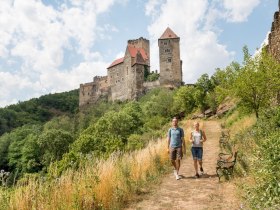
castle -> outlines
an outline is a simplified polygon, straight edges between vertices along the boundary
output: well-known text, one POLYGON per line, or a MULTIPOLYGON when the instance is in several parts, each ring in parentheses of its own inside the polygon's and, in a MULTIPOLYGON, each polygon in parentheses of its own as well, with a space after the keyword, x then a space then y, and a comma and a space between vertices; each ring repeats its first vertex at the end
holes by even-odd
POLYGON ((80 84, 79 97, 79 106, 82 106, 95 103, 101 96, 107 96, 110 101, 136 99, 150 89, 157 87, 165 87, 172 88, 179 87, 182 83, 182 62, 180 58, 180 38, 168 27, 158 40, 160 68, 160 75, 158 80, 150 82, 145 81, 145 73, 150 73, 150 41, 142 37, 134 40, 128 40, 124 57, 114 60, 107 69, 107 76, 95 76, 92 82, 83 84, 80 84))

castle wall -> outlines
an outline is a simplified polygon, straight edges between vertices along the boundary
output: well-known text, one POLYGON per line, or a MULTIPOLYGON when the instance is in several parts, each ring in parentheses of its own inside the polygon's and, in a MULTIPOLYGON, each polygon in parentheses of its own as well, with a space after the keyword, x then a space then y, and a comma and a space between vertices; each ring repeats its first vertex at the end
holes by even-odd
POLYGON ((155 80, 157 81, 148 82, 144 82, 143 85, 145 92, 149 91, 150 90, 155 88, 160 87, 160 83, 159 80, 155 80))
POLYGON ((96 102, 100 96, 108 94, 109 89, 107 76, 102 76, 104 77, 99 76, 95 76, 97 77, 94 77, 93 82, 82 84, 80 84, 79 95, 79 106, 82 106, 87 104, 91 104, 96 102))
POLYGON ((93 103, 94 100, 95 102, 95 97, 96 99, 94 92, 95 94, 95 86, 94 82, 89 82, 91 83, 81 84, 80 83, 79 96, 79 106, 82 106, 88 104, 93 103))
POLYGON ((110 94, 109 99, 113 101, 118 100, 124 100, 126 96, 126 78, 124 74, 124 70, 125 62, 122 63, 117 65, 109 69, 108 70, 108 75, 110 82, 111 96, 110 94))
POLYGON ((173 38, 171 39, 159 39, 158 43, 159 47, 160 67, 160 84, 163 86, 175 86, 177 87, 181 85, 182 79, 182 70, 180 56, 180 39, 178 38, 173 38))
POLYGON ((274 15, 274 19, 272 23, 271 30, 270 35, 269 33, 268 44, 268 48, 269 52, 275 57, 276 61, 277 59, 280 63, 280 15, 278 10, 274 15))

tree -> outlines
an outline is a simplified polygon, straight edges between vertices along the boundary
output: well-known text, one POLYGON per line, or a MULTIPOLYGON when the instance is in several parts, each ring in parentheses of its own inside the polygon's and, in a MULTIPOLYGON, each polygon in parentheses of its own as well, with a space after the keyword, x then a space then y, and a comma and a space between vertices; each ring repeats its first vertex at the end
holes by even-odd
POLYGON ((206 101, 206 97, 208 93, 214 89, 214 86, 209 78, 208 74, 203 74, 198 80, 196 84, 196 90, 194 93, 194 97, 196 104, 203 112, 209 107, 206 101))
MULTIPOLYGON (((259 112, 261 108, 268 107, 271 103, 271 99, 276 98, 276 95, 279 90, 279 83, 280 77, 279 77, 280 65, 264 51, 263 52, 253 57, 248 58, 248 55, 243 56, 247 59, 244 61, 245 65, 240 71, 238 75, 237 79, 235 83, 235 92, 237 96, 241 99, 241 104, 245 106, 245 107, 254 111, 257 118, 259 117, 259 112)), ((244 54, 248 53, 244 49, 244 54)))
POLYGON ((52 161, 59 160, 61 159, 63 154, 69 151, 69 145, 73 142, 73 138, 71 134, 71 133, 61 130, 60 130, 51 129, 44 132, 40 135, 38 140, 38 144, 43 154, 42 157, 42 163, 46 166, 48 166, 52 161))
POLYGON ((177 91, 174 96, 174 108, 175 112, 179 113, 180 112, 184 112, 187 114, 191 113, 193 110, 195 106, 195 98, 194 100, 195 89, 194 87, 182 86, 177 91))

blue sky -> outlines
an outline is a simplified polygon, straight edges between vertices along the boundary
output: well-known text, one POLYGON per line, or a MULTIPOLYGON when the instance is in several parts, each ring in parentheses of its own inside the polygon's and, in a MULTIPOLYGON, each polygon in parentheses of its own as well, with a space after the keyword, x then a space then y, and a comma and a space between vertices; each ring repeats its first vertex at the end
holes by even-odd
POLYGON ((199 76, 204 73, 212 75, 216 68, 223 68, 233 61, 243 62, 242 47, 247 44, 251 54, 264 43, 271 26, 274 12, 278 9, 278 1, 274 0, 154 0, 32 0, 25 1, 18 0, 0 0, 0 107, 26 100, 45 94, 66 91, 78 88, 81 83, 90 82, 95 75, 106 75, 108 66, 115 59, 123 56, 128 39, 134 39, 144 37, 150 40, 151 64, 151 70, 159 69, 157 40, 168 26, 181 38, 181 58, 183 62, 183 78, 186 83, 194 83, 199 76))

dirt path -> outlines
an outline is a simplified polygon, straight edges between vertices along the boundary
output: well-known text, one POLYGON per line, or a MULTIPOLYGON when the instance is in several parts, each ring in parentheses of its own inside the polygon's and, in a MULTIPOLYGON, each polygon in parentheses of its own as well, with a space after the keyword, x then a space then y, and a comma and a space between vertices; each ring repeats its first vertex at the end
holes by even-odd
MULTIPOLYGON (((184 177, 180 180, 176 180, 172 172, 165 177, 159 187, 156 187, 155 191, 150 194, 141 201, 130 206, 128 210, 136 209, 155 210, 173 210, 177 209, 204 210, 208 209, 215 210, 213 209, 222 210, 230 210, 239 209, 240 203, 235 198, 235 190, 234 185, 229 182, 223 182, 219 183, 217 178, 215 169, 216 165, 216 160, 219 152, 220 152, 218 140, 220 135, 220 127, 218 122, 214 121, 205 121, 202 129, 205 130, 208 139, 204 145, 204 168, 205 174, 198 179, 194 179, 193 177, 195 173, 192 159, 190 155, 183 159, 182 165, 179 173, 184 177)), ((190 123, 189 121, 184 129, 187 134, 189 134, 190 123)), ((186 136, 187 141, 188 136, 186 136)))

